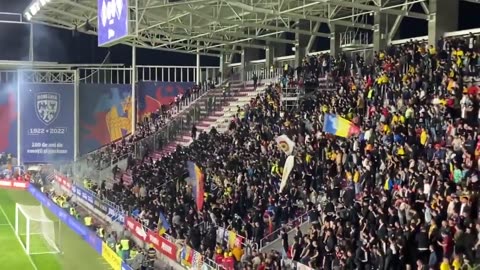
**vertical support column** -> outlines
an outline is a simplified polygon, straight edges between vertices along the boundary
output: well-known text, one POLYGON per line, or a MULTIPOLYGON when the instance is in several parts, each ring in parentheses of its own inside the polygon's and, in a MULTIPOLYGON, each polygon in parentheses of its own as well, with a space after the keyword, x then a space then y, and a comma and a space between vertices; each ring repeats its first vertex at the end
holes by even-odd
POLYGON ((79 99, 79 85, 80 73, 78 68, 75 72, 74 89, 74 161, 78 161, 77 160, 79 156, 79 138, 80 128, 79 122, 80 124, 79 111, 80 102, 79 99))
POLYGON ((241 53, 241 63, 239 73, 240 71, 240 80, 243 82, 245 80, 246 76, 246 53, 245 48, 242 48, 241 53))
MULTIPOLYGON (((306 47, 307 47, 310 36, 308 36, 296 33, 295 36, 295 42, 296 40, 295 49, 295 60, 294 64, 296 68, 297 67, 301 64, 303 59, 306 55, 306 47)), ((305 20, 299 20, 297 23, 296 29, 301 30, 310 30, 309 27, 310 22, 305 20)))
POLYGON ((429 45, 437 45, 437 41, 442 38, 445 32, 454 31, 458 29, 459 4, 459 0, 430 0, 429 3, 430 14, 428 24, 428 33, 429 45))
POLYGON ((131 129, 132 135, 136 130, 136 88, 137 76, 136 55, 136 46, 135 41, 132 47, 132 64, 131 69, 132 67, 131 74, 131 102, 132 118, 131 129))
POLYGON ((264 78, 268 78, 271 76, 267 75, 270 73, 270 69, 273 65, 274 61, 274 47, 268 41, 267 46, 265 52, 265 60, 264 75, 263 73, 264 78))
POLYGON ((220 53, 219 64, 219 68, 220 76, 219 81, 220 79, 220 84, 223 84, 224 78, 225 78, 224 73, 224 53, 220 53))
POLYGON ((200 60, 200 51, 201 50, 197 49, 196 60, 196 83, 199 85, 201 85, 201 77, 200 60))
POLYGON ((295 63, 294 61, 295 68, 301 65, 302 62, 306 54, 306 47, 299 44, 295 44, 295 63))
POLYGON ((383 50, 386 48, 387 44, 387 39, 388 35, 387 28, 387 15, 381 12, 376 12, 374 16, 373 42, 374 47, 374 51, 379 52, 377 51, 383 50))
POLYGON ((340 41, 341 37, 340 36, 340 31, 341 33, 340 27, 334 24, 330 24, 329 26, 330 30, 330 55, 335 56, 339 53, 341 52, 340 41))
POLYGON ((29 44, 29 61, 33 62, 34 60, 34 27, 32 23, 30 23, 30 27, 29 44))

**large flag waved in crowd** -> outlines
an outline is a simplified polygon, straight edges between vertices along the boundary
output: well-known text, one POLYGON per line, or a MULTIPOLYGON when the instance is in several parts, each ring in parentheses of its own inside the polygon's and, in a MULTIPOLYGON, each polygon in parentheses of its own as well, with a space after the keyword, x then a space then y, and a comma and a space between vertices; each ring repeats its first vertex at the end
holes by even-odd
POLYGON ((194 163, 190 161, 188 163, 187 161, 187 166, 189 174, 189 176, 192 181, 193 193, 193 197, 196 203, 197 209, 197 211, 201 211, 203 209, 204 197, 204 175, 199 167, 194 163))
POLYGON ((337 115, 330 114, 326 114, 328 115, 325 115, 325 120, 324 124, 323 131, 341 137, 346 138, 354 135, 358 135, 360 132, 360 128, 348 120, 344 118, 337 115))

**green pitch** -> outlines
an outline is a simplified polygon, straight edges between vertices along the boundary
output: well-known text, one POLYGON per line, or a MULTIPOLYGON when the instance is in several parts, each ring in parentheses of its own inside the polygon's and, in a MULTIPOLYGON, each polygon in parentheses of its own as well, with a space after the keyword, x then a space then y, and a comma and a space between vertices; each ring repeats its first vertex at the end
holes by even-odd
MULTIPOLYGON (((104 270, 111 269, 99 255, 86 243, 63 223, 59 224, 58 220, 54 215, 44 208, 49 216, 55 223, 55 229, 57 245, 62 254, 44 254, 27 256, 14 232, 15 222, 15 203, 27 205, 39 205, 39 202, 34 199, 27 191, 8 190, 0 189, 0 269, 42 270, 104 270)), ((31 248, 46 250, 46 244, 41 236, 31 235, 31 248)), ((19 237, 21 241, 24 241, 23 237, 19 237)))

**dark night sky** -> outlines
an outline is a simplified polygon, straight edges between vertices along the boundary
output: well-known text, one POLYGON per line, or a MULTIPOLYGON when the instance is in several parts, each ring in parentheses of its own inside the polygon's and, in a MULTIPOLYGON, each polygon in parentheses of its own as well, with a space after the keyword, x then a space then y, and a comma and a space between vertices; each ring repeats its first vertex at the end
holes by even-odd
MULTIPOLYGON (((36 61, 51 61, 65 63, 101 63, 107 53, 107 49, 97 47, 96 36, 92 36, 80 34, 74 38, 71 31, 62 30, 35 24, 34 31, 34 44, 36 61)), ((29 31, 26 25, 0 24, 0 60, 28 60, 28 47, 29 31)), ((137 52, 137 64, 146 65, 195 65, 195 55, 185 54, 154 50, 140 49, 137 52)), ((461 1, 460 6, 459 30, 474 28, 480 28, 480 20, 474 19, 480 11, 480 5, 461 1)), ((427 34, 427 21, 405 18, 400 26, 399 38, 408 38, 427 34)), ((128 46, 118 45, 111 48, 111 62, 130 64, 131 60, 131 50, 128 46)), ((0 12, 15 12, 22 13, 30 0, 0 0, 0 12)), ((329 39, 317 39, 316 50, 328 49, 329 39)), ((218 58, 202 57, 201 61, 202 65, 218 65, 218 58)), ((327 32, 329 27, 323 24, 320 31, 327 32)), ((420 5, 414 7, 412 11, 421 11, 420 5)))

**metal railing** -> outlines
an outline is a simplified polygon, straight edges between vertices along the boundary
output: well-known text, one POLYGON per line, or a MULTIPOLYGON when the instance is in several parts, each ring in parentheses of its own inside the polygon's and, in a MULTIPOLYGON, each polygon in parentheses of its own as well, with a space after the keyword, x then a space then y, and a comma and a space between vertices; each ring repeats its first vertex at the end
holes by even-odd
MULTIPOLYGON (((111 148, 111 144, 109 144, 87 154, 77 159, 77 162, 84 162, 88 164, 88 166, 94 166, 98 170, 110 169, 120 160, 124 159, 128 156, 128 152, 121 155, 117 156, 113 154, 111 148)), ((199 92, 194 94, 192 93, 190 97, 180 101, 178 106, 173 106, 169 109, 171 114, 173 115, 172 118, 179 116, 184 111, 188 109, 190 105, 194 103, 198 99, 202 98, 210 90, 205 82, 204 83, 200 88, 199 92)), ((120 138, 120 139, 112 143, 117 143, 124 138, 120 138)))
MULTIPOLYGON (((275 241, 276 240, 280 237, 280 233, 284 227, 280 227, 260 240, 260 249, 264 248, 267 245, 271 242, 275 241)), ((308 211, 291 221, 286 224, 287 228, 289 228, 289 232, 297 226, 299 226, 305 223, 305 222, 309 222, 309 215, 310 211, 308 211)))
POLYGON ((274 68, 273 70, 269 68, 268 69, 260 68, 258 69, 253 69, 246 72, 246 76, 245 80, 250 82, 253 78, 254 74, 258 77, 258 82, 260 82, 265 79, 279 79, 284 73, 282 68, 274 68))
POLYGON ((174 118, 170 120, 166 126, 162 128, 159 132, 141 140, 137 141, 134 145, 134 149, 135 157, 142 159, 145 157, 146 153, 152 153, 161 149, 182 135, 188 136, 192 128, 192 126, 197 124, 207 117, 212 115, 216 111, 222 108, 226 101, 226 98, 230 95, 230 91, 225 90, 225 93, 222 97, 214 94, 208 94, 194 101, 187 110, 183 111, 174 118))
MULTIPOLYGON (((198 251, 194 250, 194 252, 198 252, 202 255, 203 263, 201 270, 202 269, 220 270, 224 270, 225 268, 217 263, 211 259, 205 256, 198 251)), ((181 241, 183 241, 178 239, 177 239, 170 235, 165 233, 161 236, 170 242, 175 244, 181 241)), ((146 226, 142 220, 139 220, 135 218, 142 226, 144 231, 152 230, 147 226, 146 226)), ((177 261, 176 262, 180 264, 182 262, 177 261)))

